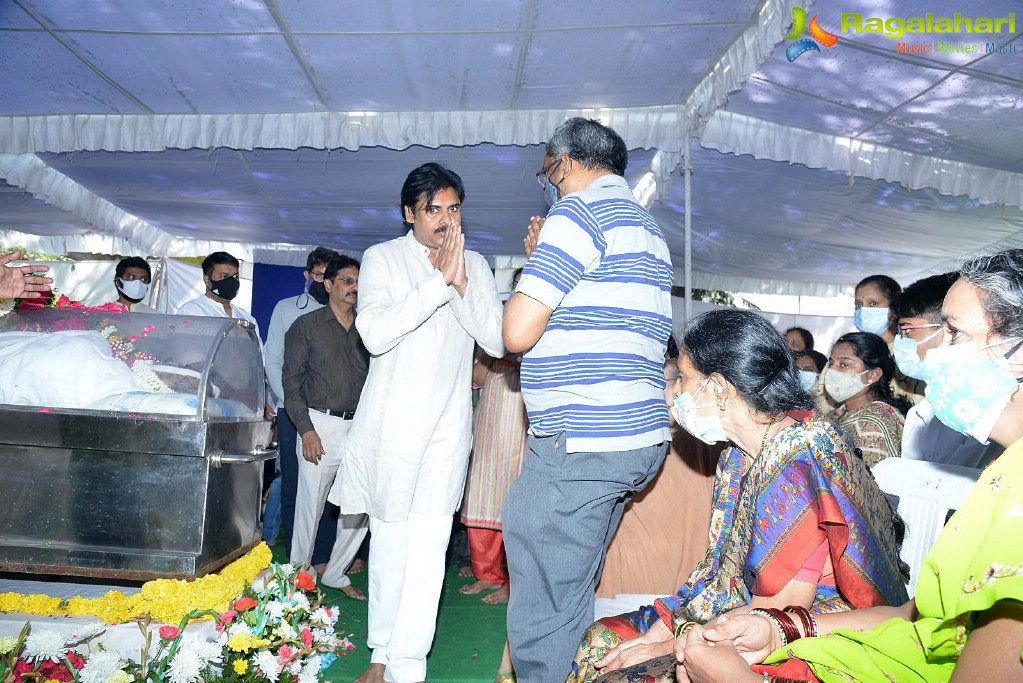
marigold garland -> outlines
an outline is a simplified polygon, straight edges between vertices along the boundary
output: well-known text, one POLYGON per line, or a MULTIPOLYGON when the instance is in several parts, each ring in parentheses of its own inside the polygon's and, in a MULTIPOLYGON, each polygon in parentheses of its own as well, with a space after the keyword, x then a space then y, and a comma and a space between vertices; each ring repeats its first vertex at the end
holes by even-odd
POLYGON ((258 574, 269 566, 272 558, 271 551, 265 543, 260 543, 247 554, 227 566, 219 572, 190 581, 167 579, 159 579, 145 583, 139 593, 130 596, 118 591, 111 591, 100 598, 86 598, 76 596, 66 601, 45 595, 0 594, 0 612, 20 612, 36 614, 93 615, 111 624, 121 623, 148 614, 157 622, 176 624, 188 613, 195 610, 227 611, 233 602, 255 579, 258 574))

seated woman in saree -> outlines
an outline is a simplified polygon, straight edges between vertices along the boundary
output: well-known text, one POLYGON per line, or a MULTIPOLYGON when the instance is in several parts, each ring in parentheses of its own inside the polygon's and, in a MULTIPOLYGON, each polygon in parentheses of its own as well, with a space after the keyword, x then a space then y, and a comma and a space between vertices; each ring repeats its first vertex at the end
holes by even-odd
POLYGON ((883 338, 875 334, 855 332, 843 335, 834 344, 830 355, 828 368, 824 371, 824 390, 839 407, 829 415, 860 450, 864 460, 871 469, 883 459, 900 456, 905 414, 912 405, 904 396, 893 396, 892 388, 897 365, 883 338))
POLYGON ((929 398, 937 418, 953 429, 987 443, 989 439, 1008 449, 983 472, 960 509, 953 515, 922 564, 915 598, 899 607, 877 607, 817 616, 815 621, 774 613, 741 616, 711 625, 705 632, 697 626, 676 644, 681 680, 761 683, 765 681, 803 681, 881 683, 893 681, 919 683, 1023 680, 1023 392, 1023 250, 1016 249, 967 261, 945 299, 942 316, 946 323, 944 345, 929 351, 925 360, 929 398), (778 629, 790 629, 784 642, 778 629), (746 662, 764 662, 751 668, 746 662))
POLYGON ((730 442, 735 445, 721 452, 715 482, 709 546, 703 559, 678 592, 638 611, 604 619, 588 627, 567 681, 674 681, 673 633, 725 613, 743 612, 753 607, 802 605, 818 613, 903 602, 906 595, 898 558, 897 521, 892 509, 846 438, 834 425, 810 412, 811 399, 800 383, 783 337, 763 318, 749 311, 723 310, 706 313, 692 320, 682 333, 672 414, 681 426, 705 443, 730 442))

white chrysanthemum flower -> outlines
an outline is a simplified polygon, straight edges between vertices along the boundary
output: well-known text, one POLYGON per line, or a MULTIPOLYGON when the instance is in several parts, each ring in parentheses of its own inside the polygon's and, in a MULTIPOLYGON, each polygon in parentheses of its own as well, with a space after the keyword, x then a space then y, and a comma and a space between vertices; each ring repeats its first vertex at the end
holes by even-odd
POLYGON ((318 683, 321 663, 319 655, 313 655, 308 658, 303 666, 301 671, 298 676, 298 683, 318 683))
POLYGON ((337 634, 331 629, 316 628, 311 630, 315 643, 320 644, 327 645, 334 648, 339 642, 337 634))
POLYGON ((281 673, 281 668, 275 655, 270 650, 260 650, 253 658, 253 662, 258 670, 272 683, 276 683, 281 673))
POLYGON ((291 626, 291 624, 283 620, 280 625, 275 630, 280 639, 288 641, 295 640, 299 635, 295 628, 291 626))
POLYGON ((223 655, 223 648, 217 641, 196 642, 193 646, 197 655, 203 661, 203 667, 213 664, 221 664, 223 655))
POLYGON ((18 639, 13 636, 2 636, 0 639, 0 655, 5 655, 12 651, 17 644, 18 639))
POLYGON ((197 651, 191 647, 186 647, 178 650, 170 664, 168 680, 172 683, 194 683, 199 679, 203 666, 203 662, 197 651))
POLYGON ((68 652, 67 635, 57 629, 33 629, 26 637, 23 650, 25 660, 35 663, 45 660, 57 662, 68 652))
POLYGON ((270 618, 278 620, 283 618, 285 611, 285 606, 281 601, 273 600, 266 604, 266 613, 270 618))
POLYGON ((79 626, 73 631, 68 641, 70 643, 80 643, 95 637, 105 630, 106 624, 102 622, 97 621, 85 623, 79 626))
POLYGON ((84 666, 80 672, 81 683, 106 683, 121 669, 125 662, 116 651, 101 650, 92 654, 87 658, 84 666))
POLYGON ((296 568, 293 564, 289 563, 286 563, 278 565, 278 570, 282 576, 289 578, 295 574, 296 568))
POLYGON ((130 674, 123 670, 116 670, 104 683, 130 683, 134 680, 130 674))
POLYGON ((283 667, 286 672, 294 676, 298 676, 302 668, 302 661, 297 660, 290 662, 287 666, 283 667))
POLYGON ((310 621, 315 625, 332 626, 337 622, 338 609, 330 610, 324 607, 318 607, 309 617, 310 621))
POLYGON ((306 595, 300 592, 297 592, 292 595, 291 605, 296 609, 309 610, 310 604, 306 595))

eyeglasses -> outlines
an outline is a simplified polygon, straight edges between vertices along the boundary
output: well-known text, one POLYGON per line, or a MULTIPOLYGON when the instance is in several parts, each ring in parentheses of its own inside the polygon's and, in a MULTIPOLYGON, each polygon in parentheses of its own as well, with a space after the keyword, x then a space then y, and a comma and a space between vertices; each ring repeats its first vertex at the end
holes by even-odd
POLYGON ((313 280, 317 282, 323 282, 325 273, 325 269, 324 271, 310 271, 310 275, 313 280))
POLYGON ((536 173, 536 180, 541 187, 545 187, 548 180, 547 173, 557 166, 561 163, 561 159, 559 158, 536 173))
POLYGON ((903 325, 899 325, 898 331, 898 335, 904 338, 907 336, 906 332, 915 329, 929 329, 943 326, 943 323, 932 323, 930 324, 925 324, 911 325, 907 324, 903 325))
POLYGON ((358 279, 348 276, 344 276, 346 277, 335 278, 334 283, 336 284, 340 283, 349 286, 356 283, 358 279))

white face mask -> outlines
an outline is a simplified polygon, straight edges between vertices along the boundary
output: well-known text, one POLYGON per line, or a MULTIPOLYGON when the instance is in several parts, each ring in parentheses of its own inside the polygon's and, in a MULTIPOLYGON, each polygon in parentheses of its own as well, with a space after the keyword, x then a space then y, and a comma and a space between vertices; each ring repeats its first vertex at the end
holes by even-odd
MULTIPOLYGON (((671 409, 673 417, 680 426, 695 437, 707 444, 711 444, 728 441, 728 437, 724 431, 720 419, 716 413, 709 416, 701 416, 697 413, 699 408, 714 406, 714 403, 697 404, 695 398, 686 391, 675 398, 671 409)), ((709 381, 704 380, 697 392, 697 398, 702 394, 709 381)))
POLYGON ((799 382, 803 389, 809 392, 812 392, 816 386, 819 378, 819 374, 809 370, 801 370, 803 369, 797 371, 799 382))
POLYGON ((843 403, 848 399, 863 391, 866 387, 861 378, 868 370, 857 373, 845 373, 833 368, 827 368, 824 373, 824 387, 829 396, 838 403, 843 403))
POLYGON ((143 300, 148 292, 149 285, 141 280, 134 280, 126 281, 118 278, 118 289, 128 298, 137 301, 143 300))

